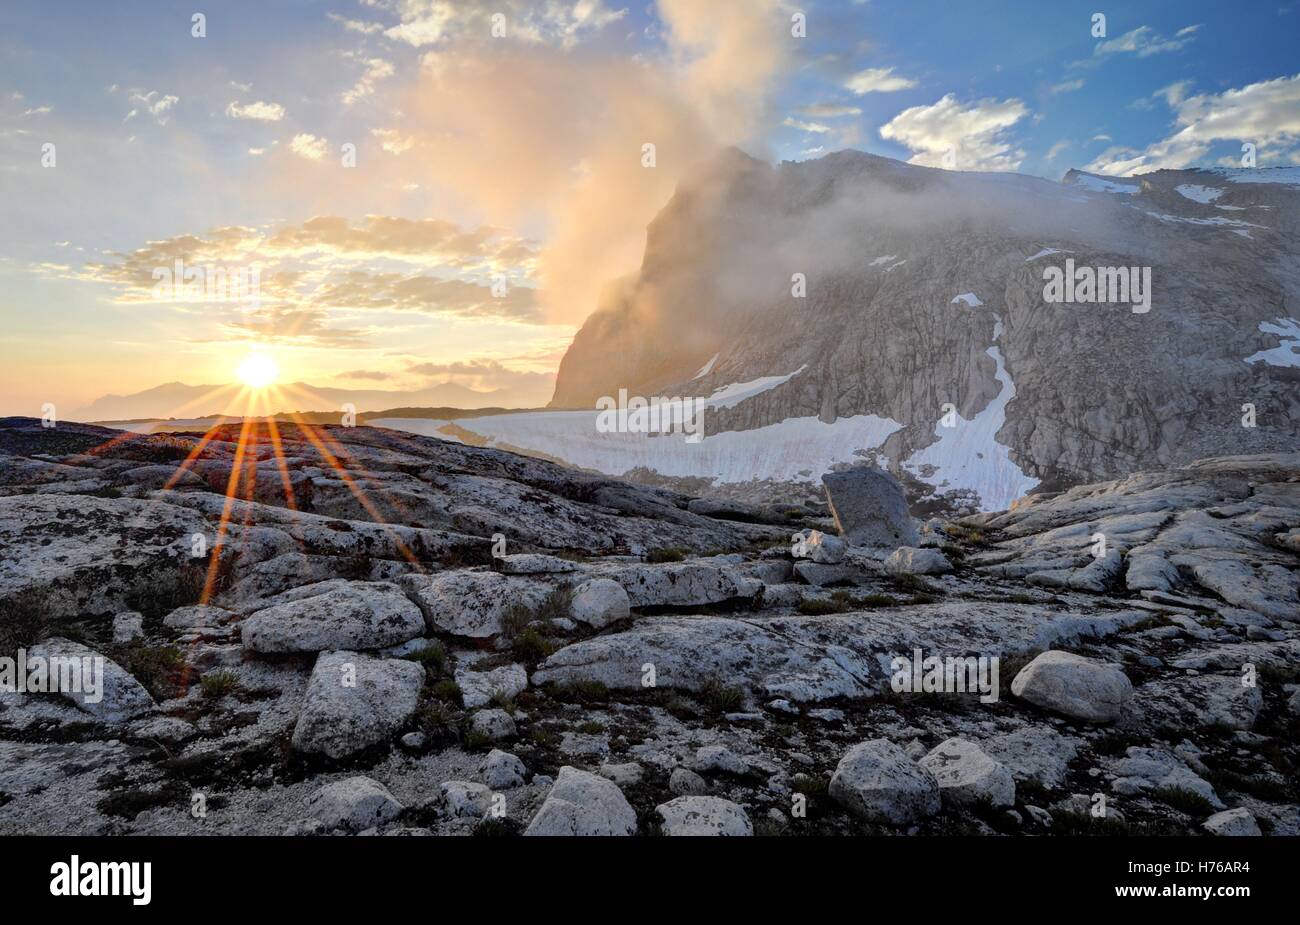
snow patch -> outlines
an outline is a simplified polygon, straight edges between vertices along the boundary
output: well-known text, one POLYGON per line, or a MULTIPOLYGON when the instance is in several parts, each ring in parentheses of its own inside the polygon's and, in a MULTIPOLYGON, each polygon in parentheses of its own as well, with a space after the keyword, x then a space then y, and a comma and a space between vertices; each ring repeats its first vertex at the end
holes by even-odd
POLYGON ((746 382, 729 384, 718 389, 705 400, 708 408, 727 408, 732 407, 749 398, 783 384, 806 370, 806 364, 793 372, 783 376, 768 376, 746 382))
POLYGON ((1251 169, 1239 168, 1214 168, 1212 172, 1219 175, 1232 182, 1239 183, 1277 183, 1289 185, 1300 185, 1300 167, 1276 167, 1251 169))
POLYGON ((1223 189, 1214 188, 1192 184, 1183 184, 1175 187, 1176 191, 1184 197, 1202 204, 1209 204, 1223 194, 1223 189))
POLYGON ((872 260, 869 264, 869 266, 878 266, 897 259, 897 255, 885 255, 872 260))
POLYGON ((1088 174, 1076 174, 1074 181, 1077 185, 1094 192, 1123 194, 1130 195, 1139 191, 1140 187, 1136 182, 1129 183, 1106 179, 1088 174))
MULTIPOLYGON (((572 465, 619 477, 641 466, 665 476, 709 478, 720 484, 754 480, 813 481, 837 464, 860 461, 859 451, 876 448, 903 426, 898 422, 873 415, 860 415, 826 424, 815 417, 793 418, 758 429, 710 434, 698 443, 687 444, 681 436, 653 436, 645 434, 600 433, 596 429, 596 410, 527 412, 457 420, 456 426, 482 437, 489 446, 509 446, 559 459, 572 465)), ((371 425, 453 440, 456 436, 438 431, 443 422, 404 418, 369 420, 371 425)))
POLYGON ((1268 350, 1260 351, 1245 359, 1245 363, 1252 364, 1262 361, 1271 366, 1300 368, 1300 322, 1293 318, 1277 318, 1276 323, 1260 322, 1258 328, 1260 332, 1278 335, 1281 340, 1279 345, 1268 350))
POLYGON ((1025 262, 1030 262, 1042 257, 1059 253, 1072 253, 1071 251, 1052 248, 1044 248, 1037 253, 1030 257, 1025 258, 1025 262))
POLYGON ((1175 222, 1202 225, 1222 226, 1267 227, 1239 220, 1221 217, 1203 218, 1180 217, 1163 213, 1144 211, 1144 214, 1165 222, 1175 222))
POLYGON ((702 378, 712 370, 720 355, 720 353, 715 353, 711 359, 692 377, 692 381, 702 378))
POLYGON ((959 416, 956 427, 944 427, 942 420, 935 427, 936 442, 912 455, 901 464, 922 481, 945 491, 965 489, 979 494, 981 510, 1002 510, 1039 484, 1039 480, 1029 477, 1010 459, 1009 448, 997 441, 996 436, 1005 423, 1007 406, 1016 394, 1015 386, 1007 371, 997 342, 1003 330, 1002 318, 995 314, 994 342, 986 352, 996 363, 995 376, 1001 387, 996 397, 970 421, 959 416), (925 467, 935 467, 928 476, 925 467))
POLYGON ((984 304, 974 293, 968 292, 959 295, 953 298, 950 304, 955 304, 959 302, 964 302, 968 307, 973 308, 979 307, 984 304))

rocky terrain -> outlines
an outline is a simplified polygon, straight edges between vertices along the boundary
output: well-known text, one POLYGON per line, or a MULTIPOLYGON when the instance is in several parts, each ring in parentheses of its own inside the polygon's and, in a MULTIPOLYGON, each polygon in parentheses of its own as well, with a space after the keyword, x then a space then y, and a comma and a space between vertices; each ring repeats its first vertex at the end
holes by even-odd
POLYGON ((1300 834, 1300 453, 1224 456, 1026 498, 1009 511, 942 520, 910 517, 896 481, 871 468, 836 472, 821 499, 761 506, 637 486, 513 454, 374 428, 229 425, 204 434, 132 435, 86 425, 0 419, 0 655, 99 655, 105 659, 102 701, 66 694, 0 693, 0 832, 148 834, 1063 834, 1300 834), (946 678, 921 672, 933 657, 957 666, 946 678))
POLYGON ((712 407, 704 426, 710 436, 765 428, 767 446, 797 423, 802 444, 830 444, 834 429, 868 415, 891 426, 863 429, 862 454, 939 494, 961 492, 985 510, 1005 505, 1038 482, 1057 488, 1227 453, 1288 451, 1298 443, 1300 361, 1300 187, 1295 170, 1160 170, 1134 179, 1102 178, 1072 170, 1060 184, 1028 176, 929 169, 850 150, 774 167, 732 149, 688 177, 649 228, 643 263, 587 320, 562 361, 552 407, 590 409, 601 395, 706 396, 737 389, 747 394, 712 407), (1129 304, 1065 304, 1045 302, 1043 270, 1068 260, 1080 267, 1147 267, 1151 273, 1150 310, 1135 313, 1129 304), (1241 427, 1244 403, 1255 406, 1256 427, 1241 427), (948 406, 956 411, 955 431, 940 427, 948 406))

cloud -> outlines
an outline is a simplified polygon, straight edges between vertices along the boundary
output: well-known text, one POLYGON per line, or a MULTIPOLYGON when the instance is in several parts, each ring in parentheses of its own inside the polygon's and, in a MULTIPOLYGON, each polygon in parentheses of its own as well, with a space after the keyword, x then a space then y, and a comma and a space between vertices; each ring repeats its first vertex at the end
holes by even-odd
POLYGON ((128 121, 143 111, 154 118, 159 125, 166 125, 170 118, 168 112, 180 101, 176 95, 164 94, 160 91, 145 91, 136 89, 130 91, 128 99, 134 106, 122 121, 128 121))
POLYGON ((365 68, 363 73, 354 86, 342 94, 342 100, 345 105, 350 105, 374 93, 376 85, 379 81, 393 76, 395 72, 394 66, 391 62, 381 58, 370 58, 364 60, 365 68))
POLYGON ((863 95, 873 92, 894 92, 911 88, 917 85, 916 81, 911 79, 893 75, 894 68, 874 68, 860 71, 850 76, 845 82, 846 88, 859 95, 863 95))
POLYGON ((788 127, 797 129, 805 132, 818 134, 829 133, 831 128, 823 124, 811 122, 806 122, 787 117, 782 124, 788 127))
POLYGON ((813 118, 833 118, 860 115, 862 111, 859 107, 829 103, 819 103, 795 108, 795 112, 801 115, 813 118))
MULTIPOLYGON (((370 4, 376 6, 390 6, 398 15, 400 23, 382 29, 386 37, 418 48, 452 42, 463 44, 466 39, 495 36, 493 30, 499 22, 504 28, 503 38, 528 43, 548 43, 567 48, 617 22, 627 14, 627 9, 611 9, 601 0, 551 1, 540 4, 526 0, 442 0, 399 0, 394 4, 370 4)), ((355 31, 370 32, 372 24, 343 20, 345 27, 355 31)))
POLYGON ((399 155, 412 148, 416 143, 414 138, 403 134, 395 129, 376 128, 371 130, 371 134, 379 140, 382 149, 390 154, 399 155))
MULTIPOLYGON (((545 228, 546 239, 538 260, 538 282, 549 319, 566 323, 580 321, 596 309, 605 286, 638 266, 644 255, 646 226, 671 197, 681 177, 723 145, 754 143, 781 119, 768 105, 768 95, 787 65, 793 45, 780 0, 660 0, 659 13, 663 28, 655 47, 635 57, 591 43, 566 49, 558 43, 458 38, 454 52, 426 54, 416 81, 394 96, 402 134, 415 140, 401 161, 401 181, 419 180, 423 188, 443 188, 496 226, 545 228), (642 166, 646 144, 654 146, 654 166, 642 166)), ((575 3, 565 15, 581 14, 587 7, 575 3)))
POLYGON ((284 107, 278 104, 260 101, 244 104, 232 101, 226 109, 226 115, 233 119, 275 122, 282 120, 285 114, 284 107))
POLYGON ((1058 156, 1067 148, 1071 146, 1071 142, 1067 140, 1060 140, 1051 146, 1046 155, 1046 159, 1050 161, 1054 160, 1058 156))
POLYGON ((313 342, 352 346, 364 341, 365 331, 332 329, 327 323, 337 313, 376 312, 415 313, 536 324, 543 320, 536 289, 530 283, 537 254, 533 244, 486 225, 468 230, 450 221, 372 216, 357 224, 327 215, 271 231, 240 226, 216 228, 203 235, 188 234, 150 243, 133 251, 109 255, 110 259, 56 274, 112 286, 119 304, 161 304, 187 314, 201 302, 205 312, 215 302, 259 308, 252 317, 234 316, 224 323, 231 330, 270 339, 310 338, 313 342), (168 280, 197 272, 197 279, 252 280, 256 272, 257 292, 231 287, 208 291, 156 292, 160 272, 168 280), (409 265, 404 271, 392 270, 393 262, 409 265))
POLYGON ((304 158, 311 160, 320 160, 328 153, 328 141, 309 133, 299 133, 292 138, 290 148, 293 152, 304 158))
POLYGON ((1157 91, 1175 110, 1175 132, 1141 151, 1130 148, 1109 148, 1084 169, 1111 175, 1126 175, 1165 168, 1176 169, 1194 164, 1205 156, 1214 142, 1254 143, 1258 146, 1260 159, 1286 161, 1295 154, 1294 148, 1300 143, 1300 74, 1255 83, 1218 94, 1201 94, 1185 97, 1186 83, 1175 84, 1157 91))
POLYGON ((476 360, 447 363, 421 363, 408 367, 407 373, 428 377, 431 381, 457 383, 477 390, 512 389, 534 389, 545 395, 554 386, 555 373, 514 370, 493 359, 476 359, 476 360))
POLYGON ((955 155, 955 169, 1015 171, 1026 155, 1023 150, 1013 148, 1005 132, 1029 112, 1019 99, 996 100, 991 98, 963 106, 953 94, 947 94, 933 105, 912 107, 901 112, 880 129, 881 137, 901 143, 913 151, 910 163, 936 167, 945 166, 945 155, 955 155))
POLYGON ((1082 79, 1074 79, 1053 85, 1048 89, 1049 94, 1054 95, 1077 91, 1083 88, 1086 82, 1082 79))
POLYGON ((360 380, 385 381, 394 378, 394 373, 378 370, 354 370, 342 372, 337 374, 337 378, 360 380))
POLYGON ((1167 38, 1155 32, 1151 27, 1143 25, 1116 38, 1098 43, 1094 48, 1093 54, 1095 59, 1118 54, 1132 54, 1140 58, 1178 50, 1194 40, 1194 33, 1199 29, 1199 25, 1189 26, 1179 30, 1174 38, 1167 38))

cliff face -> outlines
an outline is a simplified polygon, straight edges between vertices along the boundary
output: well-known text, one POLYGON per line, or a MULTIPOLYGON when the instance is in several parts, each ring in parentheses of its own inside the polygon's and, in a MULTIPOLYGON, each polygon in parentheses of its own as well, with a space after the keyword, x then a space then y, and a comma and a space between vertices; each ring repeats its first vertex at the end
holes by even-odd
POLYGON ((1112 179, 1071 171, 1060 184, 1026 176, 943 172, 850 151, 774 168, 732 150, 689 177, 649 228, 642 269, 619 285, 579 332, 562 363, 552 407, 591 408, 601 395, 710 395, 728 385, 803 371, 738 403, 711 409, 708 433, 750 429, 812 415, 826 423, 869 413, 903 425, 882 446, 861 448, 941 488, 969 488, 982 495, 1042 481, 1082 481, 1219 453, 1294 447, 1300 418, 1300 360, 1287 344, 1300 342, 1300 177, 1292 170, 1162 171, 1135 179, 1112 179), (1044 270, 1066 268, 1085 266, 1150 270, 1149 305, 1047 301, 1044 270), (1257 427, 1242 427, 1244 404, 1254 405, 1257 427), (807 282, 805 298, 791 294, 797 273, 807 282))

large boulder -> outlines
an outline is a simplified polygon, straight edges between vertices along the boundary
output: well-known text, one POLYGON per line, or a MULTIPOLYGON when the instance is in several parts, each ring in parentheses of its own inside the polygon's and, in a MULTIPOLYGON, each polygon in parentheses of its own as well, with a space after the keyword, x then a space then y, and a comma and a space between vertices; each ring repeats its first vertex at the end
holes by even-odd
POLYGON ((920 766, 929 770, 937 780, 942 800, 958 805, 981 805, 993 807, 1011 807, 1015 801, 1015 782, 1011 771, 1005 766, 989 756, 975 743, 959 738, 949 738, 919 760, 920 766))
POLYGON ((473 638, 487 638, 500 634, 503 629, 502 620, 512 608, 518 606, 533 610, 540 606, 552 589, 550 585, 536 579, 506 575, 493 571, 458 570, 429 575, 404 576, 402 586, 410 593, 422 612, 429 631, 473 638))
POLYGON ((635 833, 637 825, 636 814, 616 784, 606 778, 569 766, 563 766, 548 796, 524 832, 528 836, 548 835, 575 836, 628 836, 635 833))
POLYGON ((320 821, 326 830, 343 829, 356 832, 368 829, 391 820, 401 813, 403 807, 381 783, 363 776, 356 776, 328 784, 315 791, 308 799, 307 808, 312 817, 320 821))
POLYGON ((752 836, 753 828, 744 808, 733 802, 722 798, 706 796, 680 796, 656 807, 656 813, 660 816, 662 833, 668 836, 752 836))
POLYGON ((941 804, 940 789, 934 775, 927 769, 916 764, 900 746, 885 739, 874 739, 859 744, 850 749, 840 761, 831 779, 829 790, 831 796, 851 811, 871 821, 901 825, 912 823, 937 812, 941 804))
POLYGON ((871 467, 857 467, 827 474, 822 477, 831 511, 841 535, 853 546, 881 547, 918 546, 919 538, 908 508, 905 495, 899 482, 885 471, 871 467))
POLYGON ((387 582, 364 583, 341 580, 332 580, 306 586, 273 599, 272 605, 257 611, 240 625, 242 641, 247 648, 264 653, 312 652, 343 649, 353 650, 376 649, 404 642, 424 633, 425 625, 420 611, 394 584, 387 582))
POLYGON ((379 659, 348 650, 320 654, 316 661, 292 737, 293 747, 302 752, 323 754, 333 758, 341 758, 388 739, 415 713, 425 678, 425 670, 418 663, 397 659, 379 659))
POLYGON ((1133 690, 1130 681, 1119 667, 1064 651, 1054 650, 1039 654, 1015 676, 1011 688, 1014 695, 1045 709, 1080 720, 1099 723, 1111 722, 1119 717, 1133 690))
POLYGON ((52 693, 56 693, 99 721, 114 724, 121 723, 155 710, 155 703, 143 685, 118 664, 83 644, 61 637, 54 637, 31 647, 27 653, 27 669, 30 674, 36 658, 46 659, 46 676, 52 693))

